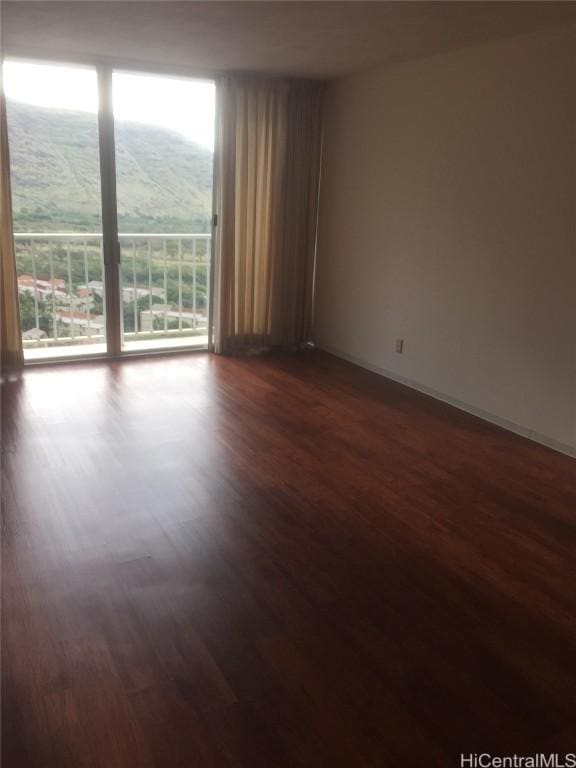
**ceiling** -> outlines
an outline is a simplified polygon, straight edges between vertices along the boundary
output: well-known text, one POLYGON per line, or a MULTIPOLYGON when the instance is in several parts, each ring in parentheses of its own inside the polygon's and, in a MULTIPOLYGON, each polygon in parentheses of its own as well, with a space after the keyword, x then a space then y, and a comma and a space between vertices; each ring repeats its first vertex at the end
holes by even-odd
POLYGON ((416 1, 376 2, 227 2, 223 1, 95 2, 88 0, 65 2, 2 1, 2 41, 4 53, 34 53, 71 60, 95 59, 145 63, 156 67, 210 74, 225 70, 248 71, 318 78, 333 78, 379 65, 415 58, 564 23, 576 23, 576 2, 420 2, 416 1))

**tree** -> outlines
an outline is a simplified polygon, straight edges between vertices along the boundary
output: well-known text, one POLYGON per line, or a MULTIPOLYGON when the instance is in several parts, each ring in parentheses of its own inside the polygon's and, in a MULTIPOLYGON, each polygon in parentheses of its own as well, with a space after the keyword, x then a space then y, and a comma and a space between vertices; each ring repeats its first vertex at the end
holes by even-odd
POLYGON ((52 313, 45 301, 39 297, 38 300, 38 326, 36 323, 36 314, 34 296, 31 291, 23 291, 19 296, 20 314, 22 333, 37 327, 41 330, 45 332, 50 336, 53 328, 53 318, 52 313))
POLYGON ((91 295, 92 299, 92 303, 91 308, 92 313, 96 315, 103 315, 104 311, 104 306, 103 297, 94 290, 91 295))
POLYGON ((140 325, 140 312, 149 310, 150 306, 150 300, 148 296, 137 298, 136 307, 134 302, 127 302, 123 304, 124 330, 126 332, 132 332, 136 330, 141 330, 140 325), (135 309, 136 311, 136 320, 138 324, 138 328, 135 328, 135 309))

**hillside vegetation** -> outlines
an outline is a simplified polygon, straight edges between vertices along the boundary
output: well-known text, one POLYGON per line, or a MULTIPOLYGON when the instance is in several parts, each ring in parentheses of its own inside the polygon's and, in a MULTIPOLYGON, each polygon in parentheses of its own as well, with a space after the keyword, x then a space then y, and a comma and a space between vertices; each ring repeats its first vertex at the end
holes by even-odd
MULTIPOLYGON (((8 114, 14 220, 15 231, 101 231, 97 120, 95 114, 51 109, 8 101, 8 114)), ((212 201, 212 153, 176 132, 138 123, 116 122, 116 157, 119 228, 121 232, 209 232, 212 201)))

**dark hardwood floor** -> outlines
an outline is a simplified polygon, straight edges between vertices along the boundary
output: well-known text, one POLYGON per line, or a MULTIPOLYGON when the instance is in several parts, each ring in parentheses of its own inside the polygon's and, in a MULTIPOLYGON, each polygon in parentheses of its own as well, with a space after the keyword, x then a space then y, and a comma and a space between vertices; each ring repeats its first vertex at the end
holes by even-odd
POLYGON ((459 752, 576 751, 576 462, 325 354, 313 353, 242 360, 202 355, 30 369, 3 387, 2 669, 3 763, 4 768, 165 768, 219 766, 246 768, 459 766, 459 752))

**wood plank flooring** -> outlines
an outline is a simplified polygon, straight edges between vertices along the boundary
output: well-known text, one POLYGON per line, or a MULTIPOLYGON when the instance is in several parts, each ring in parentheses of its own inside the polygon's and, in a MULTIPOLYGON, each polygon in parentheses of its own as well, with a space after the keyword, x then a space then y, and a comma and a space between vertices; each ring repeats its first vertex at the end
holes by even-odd
POLYGON ((244 359, 197 355, 31 369, 3 387, 2 667, 3 767, 8 768, 249 768, 458 766, 460 752, 519 753, 576 751, 576 462, 328 355, 314 353, 244 359))

